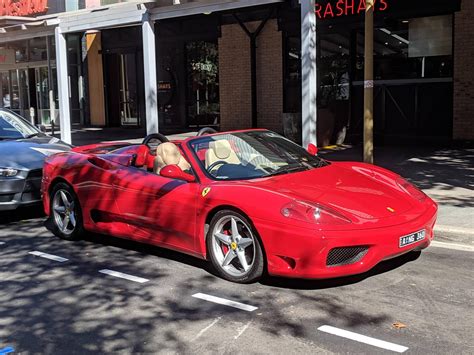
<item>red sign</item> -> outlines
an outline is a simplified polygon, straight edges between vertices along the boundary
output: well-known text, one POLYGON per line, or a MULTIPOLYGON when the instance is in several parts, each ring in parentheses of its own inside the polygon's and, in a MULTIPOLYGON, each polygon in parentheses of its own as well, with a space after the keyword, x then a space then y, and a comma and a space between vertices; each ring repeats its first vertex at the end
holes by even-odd
POLYGON ((47 0, 0 0, 0 16, 27 16, 47 12, 47 0))
MULTIPOLYGON (((365 13, 366 7, 366 0, 336 0, 327 2, 320 1, 315 4, 315 10, 316 14, 319 19, 326 19, 359 14, 365 13)), ((389 8, 388 1, 390 0, 374 0, 374 11, 384 11, 389 8)))

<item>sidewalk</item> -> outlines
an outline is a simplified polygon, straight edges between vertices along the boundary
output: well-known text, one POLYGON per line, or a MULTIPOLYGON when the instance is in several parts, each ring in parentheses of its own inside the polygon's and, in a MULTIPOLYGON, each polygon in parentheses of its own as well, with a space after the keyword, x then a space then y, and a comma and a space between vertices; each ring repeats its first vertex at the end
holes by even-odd
MULTIPOLYGON (((402 146, 404 147, 375 147, 375 164, 396 172, 418 186, 439 204, 438 220, 436 226, 437 237, 451 240, 464 242, 474 246, 474 147, 466 148, 444 148, 402 146)), ((362 146, 352 146, 336 147, 332 149, 323 149, 319 155, 326 159, 337 161, 349 160, 354 161, 362 161, 362 146)))
MULTIPOLYGON (((447 239, 474 245, 474 147, 452 148, 401 146, 385 146, 383 147, 375 147, 375 163, 399 174, 415 184, 436 201, 439 205, 438 221, 436 226, 437 238, 447 239)), ((72 130, 72 140, 74 145, 82 145, 108 141, 127 141, 133 143, 141 143, 146 134, 143 129, 130 129, 110 128, 106 129, 92 128, 72 130)), ((346 145, 327 149, 322 149, 319 154, 323 158, 336 161, 362 161, 362 145, 350 146, 346 145)), ((180 140, 196 134, 195 132, 167 136, 171 139, 180 140)))

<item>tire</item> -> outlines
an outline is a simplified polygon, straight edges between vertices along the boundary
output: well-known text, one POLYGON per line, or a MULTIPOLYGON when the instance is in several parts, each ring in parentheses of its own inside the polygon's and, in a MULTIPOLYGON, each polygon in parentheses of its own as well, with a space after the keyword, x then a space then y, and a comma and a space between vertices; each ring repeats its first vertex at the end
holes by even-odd
POLYGON ((241 214, 231 210, 221 210, 212 219, 206 240, 207 251, 213 267, 219 276, 229 281, 237 283, 251 283, 256 281, 262 277, 264 270, 264 257, 260 241, 255 230, 248 218, 241 214))
POLYGON ((58 237, 65 240, 72 241, 80 239, 84 232, 82 215, 82 211, 77 196, 71 187, 65 183, 57 183, 53 188, 50 195, 50 217, 52 224, 52 232, 58 237))

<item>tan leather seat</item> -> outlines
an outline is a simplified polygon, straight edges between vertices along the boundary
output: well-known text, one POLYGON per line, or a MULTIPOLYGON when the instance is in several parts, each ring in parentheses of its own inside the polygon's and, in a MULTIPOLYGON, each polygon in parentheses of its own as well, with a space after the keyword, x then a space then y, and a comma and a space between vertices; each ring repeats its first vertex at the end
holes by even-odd
POLYGON ((222 139, 224 140, 219 140, 210 142, 208 151, 206 153, 206 158, 205 163, 207 168, 214 163, 218 161, 224 161, 230 164, 241 164, 240 160, 232 148, 228 140, 222 139))
POLYGON ((178 147, 174 144, 170 142, 166 142, 158 146, 156 150, 156 157, 154 163, 154 173, 159 174, 162 168, 168 165, 177 165, 184 171, 190 169, 191 167, 190 165, 182 155, 178 147))

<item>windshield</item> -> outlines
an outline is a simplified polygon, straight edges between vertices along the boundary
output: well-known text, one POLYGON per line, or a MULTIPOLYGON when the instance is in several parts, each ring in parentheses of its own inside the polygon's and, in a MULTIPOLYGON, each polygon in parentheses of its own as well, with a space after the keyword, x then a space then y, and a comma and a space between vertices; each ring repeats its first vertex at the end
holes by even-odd
POLYGON ((271 131, 251 131, 210 136, 206 136, 192 141, 190 145, 202 167, 210 177, 219 180, 240 180, 272 176, 308 170, 328 165, 326 161, 310 154, 300 146, 271 131))
POLYGON ((33 136, 39 134, 39 131, 32 126, 24 120, 18 116, 12 113, 4 111, 0 111, 0 140, 5 139, 21 139, 33 136))

